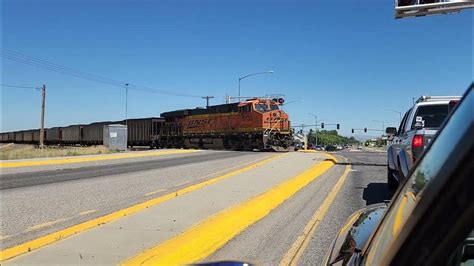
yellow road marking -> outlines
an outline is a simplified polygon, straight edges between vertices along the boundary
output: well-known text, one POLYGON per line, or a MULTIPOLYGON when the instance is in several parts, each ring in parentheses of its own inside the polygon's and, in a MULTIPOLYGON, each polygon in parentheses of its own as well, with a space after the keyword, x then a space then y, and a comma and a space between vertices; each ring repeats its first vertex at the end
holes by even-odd
POLYGON ((29 232, 34 231, 40 229, 51 226, 52 225, 65 221, 67 219, 60 219, 52 221, 51 221, 40 224, 30 227, 25 231, 29 232))
POLYGON ((285 255, 280 262, 280 266, 287 265, 298 265, 299 260, 303 254, 307 247, 309 243, 312 236, 329 209, 336 196, 342 187, 344 183, 346 178, 350 171, 350 167, 351 166, 347 165, 344 172, 315 213, 305 227, 302 234, 298 237, 289 250, 285 255))
POLYGON ((144 202, 115 212, 110 214, 87 221, 70 227, 38 238, 14 247, 9 248, 0 251, 0 262, 41 247, 65 238, 78 233, 118 219, 155 205, 159 204, 179 196, 196 190, 203 187, 242 173, 263 165, 286 154, 287 153, 283 153, 266 158, 255 163, 234 171, 178 190, 172 193, 167 194, 144 202))
POLYGON ((206 219, 197 225, 187 230, 183 233, 137 255, 121 263, 125 265, 182 265, 192 263, 205 258, 214 252, 246 228, 267 215, 274 209, 301 189, 317 178, 333 166, 334 162, 329 160, 325 160, 292 178, 263 193, 236 206, 232 207, 206 219))
POLYGON ((0 241, 2 241, 11 237, 10 235, 6 235, 4 236, 0 235, 0 241))
POLYGON ((80 216, 81 216, 96 212, 98 210, 88 210, 86 211, 84 211, 77 214, 80 216))
POLYGON ((158 190, 150 192, 145 194, 145 196, 148 196, 159 193, 160 192, 167 190, 165 189, 158 189, 158 190))
POLYGON ((43 160, 29 161, 18 161, 12 162, 4 161, 0 161, 0 168, 26 167, 32 166, 55 165, 77 163, 96 161, 112 160, 130 158, 136 158, 152 156, 171 155, 169 154, 188 153, 195 152, 198 150, 167 150, 163 151, 148 152, 136 153, 130 153, 116 154, 85 157, 67 158, 43 160))
POLYGON ((321 151, 311 150, 306 150, 302 149, 304 150, 298 150, 298 152, 307 153, 318 153, 321 151))
POLYGON ((182 182, 174 185, 174 187, 176 187, 186 184, 190 183, 192 181, 184 181, 186 182, 182 182))

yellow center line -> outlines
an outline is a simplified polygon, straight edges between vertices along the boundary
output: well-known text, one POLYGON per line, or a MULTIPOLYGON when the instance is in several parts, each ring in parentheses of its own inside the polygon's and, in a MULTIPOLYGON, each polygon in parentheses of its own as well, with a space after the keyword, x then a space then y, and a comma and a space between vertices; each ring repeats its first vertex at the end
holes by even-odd
POLYGON ((87 157, 78 157, 62 158, 39 160, 18 161, 12 162, 4 161, 0 161, 0 168, 26 167, 32 166, 55 165, 65 164, 80 163, 95 161, 113 160, 131 158, 137 158, 153 156, 169 155, 172 154, 197 152, 199 150, 166 150, 164 151, 147 152, 137 153, 129 153, 106 155, 102 155, 87 157))
POLYGON ((154 191, 144 194, 146 195, 144 196, 148 196, 159 193, 160 192, 167 190, 165 189, 159 189, 154 191))
POLYGON ((232 207, 206 219, 197 225, 192 227, 181 234, 143 252, 121 263, 124 265, 181 265, 192 263, 203 259, 210 255, 248 227, 264 217, 290 197, 331 168, 336 163, 331 160, 325 160, 292 178, 263 193, 236 206, 232 207))
POLYGON ((53 225, 64 221, 68 219, 59 219, 57 220, 51 221, 43 223, 30 227, 25 231, 29 232, 34 231, 40 229, 51 226, 53 225))
POLYGON ((300 259, 310 242, 312 236, 318 227, 321 221, 324 217, 329 209, 336 196, 342 187, 344 183, 346 178, 350 171, 350 166, 346 165, 344 172, 315 213, 305 227, 302 233, 296 240, 285 255, 280 262, 279 266, 293 265, 297 265, 300 259))
POLYGON ((2 241, 11 237, 10 235, 6 235, 4 236, 0 235, 0 241, 2 241))
POLYGON ((78 213, 79 216, 81 216, 96 212, 98 211, 96 210, 88 210, 78 213))
POLYGON ((118 211, 116 211, 107 215, 90 220, 61 230, 38 238, 16 246, 0 251, 0 262, 52 243, 70 236, 118 219, 156 205, 160 204, 176 197, 196 190, 222 180, 253 169, 261 166, 288 153, 281 153, 283 154, 274 155, 252 164, 234 171, 178 190, 172 193, 167 194, 146 201, 118 211))
POLYGON ((183 185, 186 184, 190 183, 192 181, 185 181, 174 185, 174 187, 178 187, 183 185))

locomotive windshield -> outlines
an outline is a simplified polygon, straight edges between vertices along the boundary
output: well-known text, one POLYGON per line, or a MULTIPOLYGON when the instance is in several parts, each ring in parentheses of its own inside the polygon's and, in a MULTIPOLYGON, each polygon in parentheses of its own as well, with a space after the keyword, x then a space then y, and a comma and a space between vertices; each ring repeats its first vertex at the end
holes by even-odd
POLYGON ((259 112, 265 112, 270 111, 270 110, 266 104, 264 103, 259 103, 255 105, 255 109, 259 112))
POLYGON ((265 103, 258 103, 255 105, 255 109, 259 112, 268 112, 270 111, 279 110, 279 106, 276 104, 270 104, 270 106, 269 106, 265 103))
POLYGON ((273 104, 270 106, 272 111, 275 110, 279 110, 279 106, 275 104, 273 104))

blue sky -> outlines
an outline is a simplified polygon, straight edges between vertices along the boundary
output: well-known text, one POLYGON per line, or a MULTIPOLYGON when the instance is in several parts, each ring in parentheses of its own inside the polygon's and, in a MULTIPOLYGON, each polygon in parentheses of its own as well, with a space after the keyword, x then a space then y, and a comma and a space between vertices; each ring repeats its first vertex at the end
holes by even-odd
MULTIPOLYGON (((242 94, 251 96, 275 93, 286 94, 286 101, 305 100, 285 106, 294 124, 313 123, 314 119, 307 112, 315 113, 327 122, 341 123, 341 134, 349 135, 352 127, 381 128, 380 124, 371 120, 385 120, 386 126, 398 124, 398 114, 383 111, 384 108, 406 111, 413 98, 422 94, 441 95, 461 95, 473 79, 473 24, 472 11, 464 11, 458 14, 394 20, 393 1, 355 1, 191 1, 50 1, 4 0, 2 8, 2 47, 63 65, 111 78, 155 88, 191 94, 216 96, 212 103, 223 103, 225 94, 236 96, 239 76, 257 71, 274 70, 275 74, 254 76, 242 81, 242 94)), ((125 114, 123 89, 59 74, 2 58, 2 83, 25 86, 47 85, 46 127, 98 121, 123 119, 125 114)), ((40 94, 32 90, 2 88, 2 131, 35 128, 39 125, 40 94)), ((204 100, 198 98, 176 97, 136 91, 129 91, 129 117, 159 116, 161 112, 204 105, 204 100)))

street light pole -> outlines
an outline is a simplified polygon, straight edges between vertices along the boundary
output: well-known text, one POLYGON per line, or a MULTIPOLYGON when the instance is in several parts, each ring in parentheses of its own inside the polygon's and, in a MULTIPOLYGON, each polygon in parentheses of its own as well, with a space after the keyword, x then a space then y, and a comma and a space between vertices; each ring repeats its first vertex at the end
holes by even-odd
POLYGON ((266 71, 253 73, 243 76, 239 78, 238 89, 238 95, 240 101, 241 91, 241 80, 254 75, 265 74, 270 74, 274 73, 273 69, 272 71, 266 71))
POLYGON ((127 128, 128 131, 128 89, 129 83, 126 83, 125 86, 125 94, 126 98, 125 111, 125 120, 127 128))
POLYGON ((309 115, 313 116, 315 119, 315 146, 319 145, 318 144, 318 131, 317 127, 318 121, 317 115, 313 114, 314 113, 309 113, 309 115))
POLYGON ((393 113, 398 113, 399 115, 399 122, 401 122, 402 118, 402 113, 398 111, 389 109, 383 109, 386 111, 395 112, 393 113))
POLYGON ((41 88, 41 108, 40 127, 40 139, 39 137, 40 143, 40 148, 43 149, 44 147, 44 125, 45 107, 45 100, 46 88, 44 84, 41 88))
POLYGON ((380 120, 373 120, 371 121, 382 123, 382 130, 385 131, 385 122, 380 120))
POLYGON ((281 109, 283 112, 283 107, 289 104, 295 103, 298 102, 302 102, 305 100, 294 100, 296 101, 292 101, 285 103, 287 102, 282 103, 281 105, 281 109))

